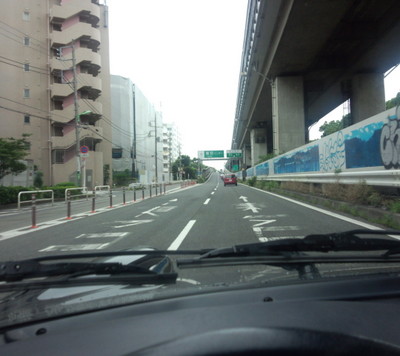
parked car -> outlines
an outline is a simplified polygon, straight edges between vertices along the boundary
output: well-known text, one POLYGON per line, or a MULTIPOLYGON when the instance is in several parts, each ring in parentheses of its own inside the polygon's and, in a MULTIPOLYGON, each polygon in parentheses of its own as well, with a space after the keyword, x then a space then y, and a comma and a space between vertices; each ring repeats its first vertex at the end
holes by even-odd
POLYGON ((235 174, 227 174, 226 176, 225 174, 224 181, 224 186, 226 186, 228 184, 233 184, 237 186, 237 178, 235 174))
POLYGON ((130 189, 137 190, 141 189, 145 189, 145 186, 143 184, 139 183, 133 183, 129 184, 128 188, 130 189))

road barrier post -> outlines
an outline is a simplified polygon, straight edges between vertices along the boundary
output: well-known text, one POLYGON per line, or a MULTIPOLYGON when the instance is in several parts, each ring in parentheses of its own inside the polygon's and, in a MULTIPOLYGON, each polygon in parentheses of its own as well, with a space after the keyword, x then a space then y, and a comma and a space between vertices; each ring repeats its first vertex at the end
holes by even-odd
POLYGON ((144 200, 144 186, 142 189, 142 200, 144 200))
POLYGON ((134 197, 133 201, 136 202, 136 189, 134 189, 134 197))
POLYGON ((123 205, 126 205, 126 200, 125 191, 125 187, 123 187, 123 205))
POLYGON ((166 184, 164 182, 164 194, 166 194, 166 184))
POLYGON ((71 218, 71 194, 69 190, 67 193, 67 215, 66 219, 70 220, 71 218))
POLYGON ((92 211, 90 212, 95 213, 96 212, 95 209, 95 195, 92 199, 92 211))
POLYGON ((155 191, 155 196, 159 195, 158 194, 158 185, 156 182, 155 191))
POLYGON ((152 196, 152 186, 150 183, 150 199, 152 196))
POLYGON ((39 227, 36 224, 36 194, 32 194, 32 226, 30 227, 35 228, 39 227))
POLYGON ((110 191, 109 195, 110 203, 109 208, 112 208, 113 207, 112 202, 112 190, 110 187, 109 193, 110 191))

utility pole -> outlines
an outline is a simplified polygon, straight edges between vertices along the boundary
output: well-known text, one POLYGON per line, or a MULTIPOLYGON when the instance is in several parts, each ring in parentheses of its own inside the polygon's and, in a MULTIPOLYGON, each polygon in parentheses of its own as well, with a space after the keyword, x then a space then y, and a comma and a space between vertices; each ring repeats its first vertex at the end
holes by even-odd
POLYGON ((133 86, 132 91, 133 100, 132 104, 133 110, 133 139, 131 156, 132 162, 132 178, 136 178, 135 179, 139 178, 138 174, 137 173, 137 155, 136 150, 137 152, 136 144, 137 146, 136 139, 136 115, 135 90, 135 86, 133 86))
POLYGON ((157 115, 155 112, 155 182, 157 185, 158 181, 158 172, 157 155, 157 115))
POLYGON ((75 48, 74 39, 72 42, 72 61, 73 79, 74 101, 75 124, 76 142, 76 153, 77 167, 76 178, 78 186, 82 186, 81 177, 81 167, 80 144, 80 119, 78 103, 77 86, 76 65, 75 48))

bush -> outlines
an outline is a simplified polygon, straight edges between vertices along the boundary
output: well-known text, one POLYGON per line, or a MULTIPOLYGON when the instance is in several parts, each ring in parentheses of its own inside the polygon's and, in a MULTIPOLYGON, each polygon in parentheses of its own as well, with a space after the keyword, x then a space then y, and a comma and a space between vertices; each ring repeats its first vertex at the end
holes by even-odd
POLYGON ((391 203, 389 208, 391 212, 396 213, 400 213, 400 202, 398 201, 396 201, 391 203))
MULTIPOLYGON (((0 186, 0 203, 1 205, 6 204, 18 203, 18 193, 22 191, 30 191, 34 189, 30 188, 29 188, 21 186, 9 186, 11 187, 0 186)), ((21 198, 22 201, 26 200, 30 200, 31 196, 23 194, 21 198)))
POLYGON ((53 186, 54 187, 50 187, 47 189, 53 189, 55 187, 67 187, 69 188, 74 187, 78 187, 74 184, 76 183, 68 182, 62 182, 60 183, 59 183, 53 186))
POLYGON ((43 173, 41 171, 37 171, 35 172, 34 181, 34 187, 38 188, 39 190, 43 185, 43 173))
POLYGON ((251 177, 251 178, 247 180, 249 185, 253 187, 255 186, 257 181, 257 177, 255 176, 251 177))

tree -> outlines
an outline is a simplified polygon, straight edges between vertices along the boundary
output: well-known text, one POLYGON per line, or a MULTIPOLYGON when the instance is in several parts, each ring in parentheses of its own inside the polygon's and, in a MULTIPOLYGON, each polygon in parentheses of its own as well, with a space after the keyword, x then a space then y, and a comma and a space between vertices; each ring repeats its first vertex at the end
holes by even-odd
POLYGON ((172 172, 174 176, 174 179, 180 179, 179 172, 180 171, 184 173, 184 178, 195 179, 197 178, 197 172, 200 167, 200 171, 201 171, 206 167, 202 164, 201 163, 199 168, 199 162, 198 158, 193 158, 192 160, 189 156, 185 155, 182 155, 173 163, 172 168, 172 172))
POLYGON ((341 120, 332 120, 334 121, 326 122, 320 126, 319 131, 322 132, 322 137, 328 136, 329 135, 342 129, 343 128, 343 124, 341 120))
POLYGON ((334 120, 329 122, 325 122, 324 124, 320 126, 319 131, 322 132, 322 137, 324 137, 341 130, 351 125, 353 123, 352 122, 351 113, 344 115, 341 120, 334 120))
POLYGON ((27 135, 23 135, 23 139, 7 138, 0 138, 0 179, 9 174, 16 175, 26 170, 26 165, 22 162, 19 161, 23 160, 28 154, 28 142, 26 139, 27 135))
POLYGON ((37 171, 35 172, 34 181, 34 187, 38 188, 42 188, 43 184, 43 173, 41 171, 37 171))
POLYGON ((398 92, 396 97, 393 98, 387 101, 386 102, 386 109, 391 109, 389 108, 395 107, 399 105, 400 105, 400 92, 398 92))

